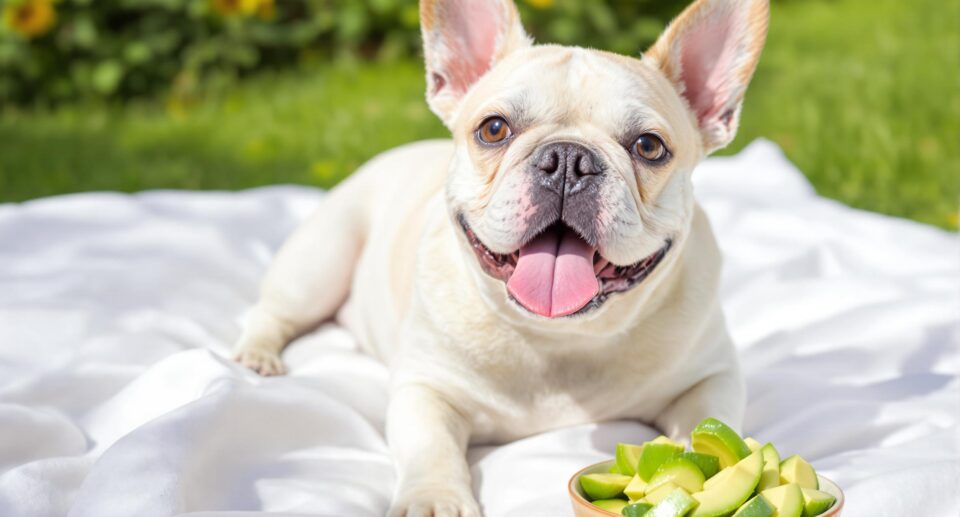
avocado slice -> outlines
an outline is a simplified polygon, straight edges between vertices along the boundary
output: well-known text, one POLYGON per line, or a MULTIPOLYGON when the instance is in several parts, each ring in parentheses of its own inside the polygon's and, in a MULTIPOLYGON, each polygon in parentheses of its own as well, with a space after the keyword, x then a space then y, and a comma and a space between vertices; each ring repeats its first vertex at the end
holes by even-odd
POLYGON ((716 475, 706 480, 704 484, 704 490, 710 490, 719 483, 723 481, 727 477, 734 471, 734 467, 729 467, 719 471, 716 475))
POLYGON ((768 443, 760 448, 764 461, 764 467, 761 479, 757 489, 758 492, 781 485, 780 484, 780 458, 778 452, 771 443, 768 443))
POLYGON ((591 501, 609 499, 615 498, 621 494, 633 477, 620 474, 604 473, 597 473, 595 474, 587 474, 580 477, 580 484, 586 495, 591 501))
POLYGON ((636 469, 643 447, 640 445, 627 444, 618 442, 615 456, 617 469, 619 473, 632 476, 636 473, 636 469))
POLYGON ((628 505, 621 510, 621 514, 625 517, 644 517, 649 510, 654 506, 647 502, 635 502, 628 505))
POLYGON ((649 443, 660 444, 672 445, 679 448, 683 449, 685 448, 684 444, 673 440, 664 435, 660 435, 649 443))
POLYGON ((637 467, 637 472, 643 480, 649 481, 662 463, 671 458, 678 456, 684 452, 684 447, 682 444, 659 442, 655 440, 644 445, 637 467))
POLYGON ((653 491, 666 483, 670 482, 684 489, 689 493, 698 492, 702 490, 705 477, 701 470, 691 460, 678 456, 669 459, 662 463, 655 473, 650 479, 646 489, 648 491, 653 491))
POLYGON ((693 451, 718 456, 721 468, 726 468, 749 456, 751 452, 744 440, 731 428, 722 422, 712 417, 700 422, 691 434, 693 451))
POLYGON ((710 489, 692 495, 700 504, 692 514, 693 517, 719 517, 729 515, 738 509, 753 493, 762 475, 763 465, 762 453, 758 451, 752 453, 729 469, 730 473, 726 474, 722 471, 714 477, 724 476, 724 478, 714 483, 710 489))
POLYGON ((698 505, 697 501, 693 498, 682 488, 676 488, 646 513, 644 517, 684 517, 698 505))
POLYGON ((762 496, 757 495, 742 505, 732 517, 772 517, 775 512, 775 508, 771 505, 762 496))
POLYGON ((815 489, 801 488, 804 501, 803 517, 814 517, 823 513, 834 505, 836 498, 832 495, 815 489))
POLYGON ((643 497, 647 489, 647 483, 640 478, 639 475, 634 475, 630 482, 624 490, 623 493, 628 497, 630 501, 635 501, 643 497))
POLYGON ((704 475, 706 479, 712 478, 719 470, 719 460, 716 456, 695 452, 684 452, 679 456, 694 462, 704 475))
POLYGON ((747 445, 751 452, 755 452, 755 451, 760 449, 763 445, 752 437, 744 438, 744 443, 747 445))
POLYGON ((644 498, 646 501, 655 505, 659 503, 675 490, 680 487, 671 482, 668 482, 663 484, 655 490, 648 491, 644 498))
POLYGON ((628 502, 622 499, 602 499, 591 502, 592 504, 600 508, 617 514, 621 514, 622 510, 627 506, 628 502))
POLYGON ((780 465, 780 478, 781 484, 796 483, 802 488, 819 489, 819 482, 815 471, 811 465, 798 455, 793 455, 784 460, 780 465))
POLYGON ((761 492, 761 496, 776 509, 773 517, 801 517, 804 507, 804 501, 801 488, 797 483, 790 483, 773 488, 761 492))

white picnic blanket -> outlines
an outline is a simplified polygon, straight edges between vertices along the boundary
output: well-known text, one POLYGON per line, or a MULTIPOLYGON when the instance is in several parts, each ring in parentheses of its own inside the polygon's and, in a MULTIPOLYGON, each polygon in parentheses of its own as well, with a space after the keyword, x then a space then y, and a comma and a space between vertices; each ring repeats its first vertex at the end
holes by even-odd
MULTIPOLYGON (((0 206, 0 516, 48 517, 303 515, 339 517, 381 517, 388 505, 395 477, 383 436, 387 371, 374 360, 357 353, 344 331, 329 327, 297 341, 285 354, 292 375, 264 380, 224 359, 274 249, 319 200, 321 192, 309 188, 280 187, 238 192, 150 192, 134 195, 103 193, 71 195, 0 206)), ((740 348, 749 390, 746 433, 776 444, 783 454, 800 453, 847 491, 846 517, 904 516, 953 517, 960 515, 960 253, 957 236, 924 225, 855 210, 817 196, 804 178, 771 142, 757 141, 737 157, 709 159, 696 173, 696 191, 712 220, 725 255, 723 299, 732 334, 740 348)), ((498 447, 475 447, 470 453, 477 493, 488 516, 570 516, 565 482, 576 469, 610 456, 616 442, 648 440, 654 432, 634 422, 608 422, 559 430, 498 447)))

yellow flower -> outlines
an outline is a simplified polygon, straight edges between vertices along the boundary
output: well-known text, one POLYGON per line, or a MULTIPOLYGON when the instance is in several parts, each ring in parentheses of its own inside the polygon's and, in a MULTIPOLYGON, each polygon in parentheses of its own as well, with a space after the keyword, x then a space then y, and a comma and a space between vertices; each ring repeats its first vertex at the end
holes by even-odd
POLYGON ((50 0, 25 0, 9 3, 4 7, 3 16, 4 22, 7 27, 27 38, 33 38, 47 33, 56 24, 56 12, 50 0))
POLYGON ((527 3, 533 7, 539 9, 544 9, 549 8, 554 6, 556 0, 526 0, 527 3))
POLYGON ((257 14, 261 19, 266 20, 272 20, 275 16, 275 5, 274 0, 259 0, 257 10, 257 14))
POLYGON ((248 16, 256 13, 262 1, 263 0, 211 0, 213 8, 222 15, 227 16, 241 15, 242 16, 248 16))

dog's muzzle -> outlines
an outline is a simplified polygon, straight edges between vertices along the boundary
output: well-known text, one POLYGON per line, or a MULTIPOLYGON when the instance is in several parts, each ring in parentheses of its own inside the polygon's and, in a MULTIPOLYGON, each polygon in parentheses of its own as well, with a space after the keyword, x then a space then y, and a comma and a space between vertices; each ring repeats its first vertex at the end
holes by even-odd
POLYGON ((600 192, 607 168, 596 152, 580 143, 562 141, 544 144, 532 154, 527 167, 529 178, 527 193, 530 207, 519 249, 507 254, 493 253, 482 243, 461 214, 460 223, 484 270, 492 276, 504 281, 510 298, 530 312, 544 317, 553 318, 579 314, 601 305, 610 294, 627 290, 641 282, 661 260, 670 246, 669 239, 661 249, 638 262, 627 266, 616 266, 603 258, 598 249, 599 240, 598 215, 600 208, 600 192))
POLYGON ((576 232, 592 247, 598 244, 598 232, 596 216, 599 204, 600 188, 607 167, 596 152, 579 143, 562 141, 543 145, 533 153, 528 165, 528 173, 532 178, 529 196, 533 212, 527 220, 527 227, 522 240, 529 241, 556 222, 561 221, 576 232))

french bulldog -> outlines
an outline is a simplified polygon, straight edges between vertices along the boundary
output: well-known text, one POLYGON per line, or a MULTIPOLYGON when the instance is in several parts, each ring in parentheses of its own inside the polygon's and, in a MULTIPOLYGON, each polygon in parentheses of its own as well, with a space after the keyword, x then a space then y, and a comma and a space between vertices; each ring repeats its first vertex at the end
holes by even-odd
POLYGON ((389 516, 479 516, 465 453, 468 444, 505 442, 563 426, 614 419, 636 419, 679 438, 708 415, 739 427, 745 404, 745 388, 718 298, 720 256, 709 223, 693 197, 691 174, 698 162, 734 139, 745 90, 759 60, 767 29, 769 0, 697 0, 675 19, 651 48, 637 58, 577 47, 532 44, 511 0, 422 0, 420 6, 429 106, 450 130, 453 139, 410 144, 378 155, 324 197, 320 207, 283 245, 267 271, 259 299, 236 346, 236 360, 266 376, 285 372, 279 355, 288 341, 333 317, 354 335, 361 349, 382 360, 392 372, 386 432, 399 477, 389 516))

